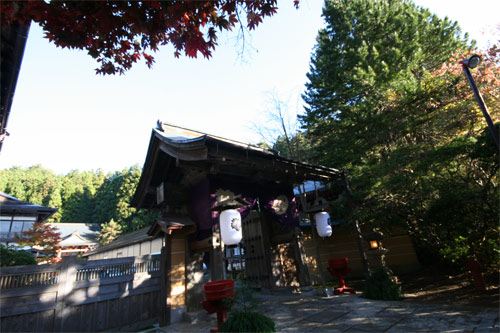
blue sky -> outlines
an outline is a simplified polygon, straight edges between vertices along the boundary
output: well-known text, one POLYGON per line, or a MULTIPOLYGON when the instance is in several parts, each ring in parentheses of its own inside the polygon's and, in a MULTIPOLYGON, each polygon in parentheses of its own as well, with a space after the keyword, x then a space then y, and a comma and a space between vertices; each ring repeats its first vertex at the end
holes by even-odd
MULTIPOLYGON (((66 173, 73 169, 115 171, 144 162, 152 128, 158 119, 181 126, 253 144, 261 139, 252 124, 268 124, 267 109, 271 108, 268 93, 273 91, 287 102, 292 116, 301 111, 302 103, 299 96, 303 90, 310 57, 317 32, 323 25, 321 14, 322 0, 302 0, 300 9, 295 11, 291 0, 280 0, 278 14, 265 20, 248 38, 245 46, 250 46, 242 59, 238 55, 242 45, 236 43, 236 33, 224 33, 219 36, 219 46, 210 60, 201 59, 174 58, 172 48, 165 47, 155 54, 156 62, 151 71, 141 62, 123 76, 96 76, 94 70, 98 65, 82 51, 57 48, 42 37, 41 29, 35 25, 31 27, 7 129, 11 134, 4 142, 0 156, 0 168, 40 164, 59 173, 66 173)), ((441 17, 447 16, 459 22, 461 28, 482 44, 489 38, 481 33, 499 23, 500 0, 476 0, 473 7, 466 1, 436 0, 417 0, 417 4, 429 8, 441 17)))

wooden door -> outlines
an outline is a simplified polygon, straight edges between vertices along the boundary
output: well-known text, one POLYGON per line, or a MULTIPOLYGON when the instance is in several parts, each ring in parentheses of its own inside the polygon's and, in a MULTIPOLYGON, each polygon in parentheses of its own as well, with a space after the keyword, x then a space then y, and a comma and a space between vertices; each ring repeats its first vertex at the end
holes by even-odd
POLYGON ((248 281, 253 287, 270 287, 270 266, 269 251, 271 250, 266 248, 266 238, 263 232, 260 215, 254 211, 249 214, 247 218, 242 221, 243 227, 243 240, 245 264, 245 274, 248 281))

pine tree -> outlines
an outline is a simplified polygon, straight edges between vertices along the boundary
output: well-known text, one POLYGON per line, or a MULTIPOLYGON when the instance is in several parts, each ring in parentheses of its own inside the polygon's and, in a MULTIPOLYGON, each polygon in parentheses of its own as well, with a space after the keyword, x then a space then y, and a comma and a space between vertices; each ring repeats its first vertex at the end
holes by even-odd
POLYGON ((105 245, 109 243, 122 233, 122 229, 121 225, 120 225, 112 219, 107 223, 101 224, 101 232, 99 236, 98 237, 101 245, 105 245))
POLYGON ((460 31, 456 23, 441 19, 407 1, 327 0, 323 11, 326 27, 318 32, 316 47, 311 58, 310 70, 303 99, 307 103, 305 115, 301 117, 302 124, 323 152, 320 163, 351 169, 355 167, 371 156, 374 150, 382 151, 396 139, 394 135, 402 136, 413 129, 404 125, 406 115, 384 113, 389 91, 398 94, 412 93, 421 88, 421 80, 428 71, 436 68, 458 49, 467 47, 466 39, 460 39, 460 31), (400 125, 396 134, 392 129, 400 125))
MULTIPOLYGON (((462 35, 456 23, 441 19, 408 1, 400 0, 367 1, 363 0, 332 0, 326 2, 323 12, 327 27, 319 31, 316 46, 311 58, 310 69, 303 99, 307 104, 305 114, 301 117, 302 125, 317 150, 316 162, 349 171, 357 205, 356 218, 370 226, 391 227, 395 225, 407 226, 418 243, 430 253, 457 263, 472 255, 480 257, 484 265, 498 266, 498 153, 483 135, 484 121, 457 61, 469 57, 474 45, 462 35)), ((500 100, 498 78, 498 60, 488 51, 487 60, 475 70, 495 122, 500 120, 496 106, 500 100)))

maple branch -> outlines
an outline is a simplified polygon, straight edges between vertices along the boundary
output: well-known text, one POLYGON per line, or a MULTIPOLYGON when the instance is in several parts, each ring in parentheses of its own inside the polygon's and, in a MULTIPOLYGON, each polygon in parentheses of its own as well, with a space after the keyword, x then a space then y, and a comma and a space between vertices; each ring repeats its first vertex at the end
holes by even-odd
POLYGON ((148 52, 158 50, 159 45, 171 44, 174 48, 174 56, 179 57, 182 51, 186 56, 196 58, 199 52, 208 59, 217 44, 217 31, 232 30, 239 21, 239 37, 243 42, 242 55, 247 48, 245 28, 252 30, 260 24, 264 17, 275 15, 277 0, 250 0, 238 1, 228 0, 198 1, 139 1, 26 1, 0 1, 0 16, 2 25, 26 24, 33 20, 40 25, 49 41, 62 48, 74 48, 84 50, 101 65, 95 70, 99 74, 122 74, 143 57, 147 66, 151 67, 155 60, 148 52), (239 12, 243 7, 248 18, 243 22, 239 12))
POLYGON ((240 26, 238 30, 237 41, 242 41, 241 51, 238 51, 238 56, 242 61, 244 58, 245 50, 246 40, 245 36, 247 32, 247 31, 240 17, 239 11, 236 11, 236 14, 238 22, 240 26))

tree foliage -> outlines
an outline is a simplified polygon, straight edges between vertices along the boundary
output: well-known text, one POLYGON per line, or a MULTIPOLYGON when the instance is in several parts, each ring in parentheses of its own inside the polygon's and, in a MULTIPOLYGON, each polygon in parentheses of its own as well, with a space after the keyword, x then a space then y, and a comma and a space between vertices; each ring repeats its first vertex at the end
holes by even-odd
MULTIPOLYGON (((150 52, 156 52, 161 45, 171 44, 174 48, 174 56, 179 57, 183 51, 187 57, 197 57, 199 52, 206 58, 210 57, 217 44, 217 36, 220 31, 233 29, 238 23, 250 30, 255 29, 265 17, 274 15, 277 10, 277 0, 254 0, 234 1, 230 0, 196 1, 151 1, 2 1, 0 9, 2 25, 15 23, 28 24, 31 20, 41 25, 47 38, 57 46, 86 50, 90 56, 99 62, 100 66, 96 71, 101 74, 122 74, 143 57, 148 67, 152 66, 154 59, 150 52)), ((294 4, 298 7, 298 0, 294 4)))
POLYGON ((331 153, 322 158, 326 163, 331 156, 337 155, 335 162, 344 165, 360 164, 362 157, 378 146, 388 145, 396 139, 395 134, 401 136, 413 130, 408 123, 407 115, 398 111, 386 112, 387 99, 396 94, 406 94, 411 98, 421 87, 423 75, 442 64, 458 48, 467 46, 466 42, 458 38, 460 31, 455 23, 440 19, 426 10, 419 9, 409 2, 403 1, 327 1, 323 13, 327 26, 318 32, 317 43, 312 56, 304 100, 307 104, 306 113, 301 119, 303 124, 323 148, 329 147, 331 153), (400 128, 406 131, 393 131, 400 128), (335 145, 331 144, 331 140, 335 140, 335 145))
POLYGON ((258 312, 259 300, 255 297, 254 292, 250 284, 241 279, 237 279, 235 283, 236 287, 234 299, 225 299, 230 308, 232 305, 227 321, 220 325, 219 330, 221 332, 276 332, 274 320, 258 312))
POLYGON ((4 267, 7 266, 33 265, 36 265, 36 261, 33 256, 31 252, 27 251, 20 250, 0 244, 0 266, 4 267))
MULTIPOLYGON (((495 265, 498 261, 498 153, 484 131, 485 123, 459 66, 458 60, 469 56, 474 44, 467 41, 467 36, 463 37, 456 23, 441 19, 407 1, 391 1, 334 0, 326 2, 323 12, 327 27, 319 31, 303 98, 307 105, 305 114, 300 119, 315 147, 315 161, 329 166, 349 170, 357 205, 356 218, 371 226, 391 227, 397 225, 408 226, 419 246, 434 254, 451 261, 459 262, 468 256, 480 256, 484 264, 495 265)), ((499 64, 492 53, 474 74, 489 106, 493 110, 499 110, 499 64)), ((493 111, 492 117, 498 121, 498 111, 493 111)))
POLYGON ((363 290, 363 296, 370 299, 391 301, 394 300, 402 300, 402 291, 400 286, 396 279, 393 275, 392 271, 384 267, 377 267, 371 271, 370 277, 366 281, 363 290))
POLYGON ((122 233, 122 227, 112 219, 107 223, 105 223, 101 225, 101 229, 99 237, 99 241, 101 245, 105 245, 109 243, 117 237, 122 233))
POLYGON ((281 156, 300 161, 304 162, 308 162, 312 160, 313 156, 313 152, 311 143, 308 137, 302 132, 296 132, 293 134, 288 134, 288 137, 284 135, 280 135, 276 140, 273 146, 273 149, 279 152, 281 156))
POLYGON ((112 219, 122 226, 124 232, 129 232, 151 224, 155 215, 141 210, 128 206, 140 178, 141 172, 137 165, 118 172, 104 174, 101 170, 93 171, 81 171, 74 170, 65 175, 57 175, 51 171, 38 165, 27 168, 13 167, 9 169, 0 170, 0 190, 30 203, 58 208, 58 212, 49 220, 53 222, 69 222, 106 223, 112 219))
POLYGON ((261 146, 267 149, 273 149, 282 156, 288 158, 305 162, 311 161, 311 144, 309 140, 300 129, 300 124, 297 118, 298 112, 293 112, 289 102, 281 96, 275 91, 268 93, 268 109, 265 113, 265 126, 255 123, 252 124, 253 130, 259 134, 261 138, 261 146))

